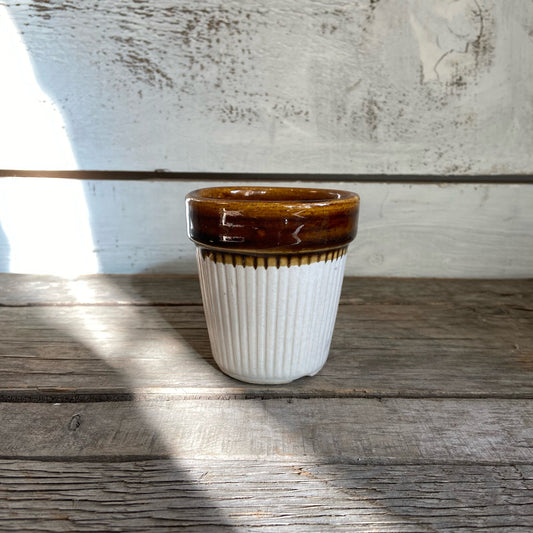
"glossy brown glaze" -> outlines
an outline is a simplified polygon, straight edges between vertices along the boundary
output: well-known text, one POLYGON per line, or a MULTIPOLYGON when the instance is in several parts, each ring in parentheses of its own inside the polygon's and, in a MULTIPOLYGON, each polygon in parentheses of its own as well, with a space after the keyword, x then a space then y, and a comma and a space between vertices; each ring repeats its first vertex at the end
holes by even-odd
POLYGON ((346 246, 356 237, 359 205, 359 197, 355 193, 330 189, 291 188, 285 187, 247 187, 237 186, 199 189, 188 194, 186 198, 188 235, 196 244, 210 249, 260 255, 267 254, 296 254, 332 250, 346 246))

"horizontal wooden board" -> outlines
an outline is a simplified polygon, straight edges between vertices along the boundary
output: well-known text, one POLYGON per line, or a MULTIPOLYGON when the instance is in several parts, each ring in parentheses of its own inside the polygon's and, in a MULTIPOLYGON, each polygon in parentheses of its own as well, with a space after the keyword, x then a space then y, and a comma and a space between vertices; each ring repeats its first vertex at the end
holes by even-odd
MULTIPOLYGON (((0 272, 47 274, 70 276, 95 273, 137 274, 142 273, 196 274, 195 250, 186 233, 185 196, 190 190, 209 185, 244 183, 238 180, 216 181, 131 181, 66 180, 47 178, 1 178, 0 183, 0 272), (39 220, 28 230, 27 220, 39 220)), ((328 187, 358 192, 361 198, 358 236, 348 250, 346 273, 353 276, 466 278, 531 278, 533 271, 533 184, 455 184, 323 182, 305 182, 308 187, 328 187)), ((296 180, 288 182, 276 182, 277 185, 303 185, 296 180)))
POLYGON ((0 85, 0 109, 2 117, 0 167, 25 169, 186 170, 241 172, 306 172, 444 174, 516 174, 531 172, 532 111, 530 106, 533 44, 529 34, 533 11, 530 2, 483 1, 443 3, 355 1, 270 0, 267 9, 262 1, 224 2, 217 0, 153 0, 131 3, 102 0, 95 2, 3 2, 0 48, 10 50, 0 64, 7 83, 0 85))
POLYGON ((533 462, 533 402, 527 400, 367 399, 289 399, 264 400, 184 400, 47 404, 43 403, 0 403, 1 434, 0 457, 6 459, 112 459, 174 457, 196 459, 201 458, 281 460, 309 460, 347 463, 436 464, 449 463, 516 464, 533 462))
POLYGON ((152 395, 195 395, 212 398, 228 397, 333 396, 533 397, 533 314, 531 310, 531 281, 371 280, 347 278, 328 361, 319 375, 285 386, 256 386, 244 384, 223 375, 213 361, 196 279, 176 277, 113 277, 100 280, 97 276, 73 282, 17 276, 5 282, 0 317, 2 340, 0 346, 0 394, 2 398, 43 400, 72 395, 78 397, 152 395), (74 305, 79 295, 82 305, 74 305))
POLYGON ((243 461, 221 461, 155 460, 128 462, 66 462, 0 461, 1 488, 0 493, 0 529, 12 531, 174 531, 179 530, 205 532, 232 531, 298 531, 313 532, 334 531, 398 533, 487 529, 524 532, 533 528, 533 479, 531 466, 356 465, 243 461))

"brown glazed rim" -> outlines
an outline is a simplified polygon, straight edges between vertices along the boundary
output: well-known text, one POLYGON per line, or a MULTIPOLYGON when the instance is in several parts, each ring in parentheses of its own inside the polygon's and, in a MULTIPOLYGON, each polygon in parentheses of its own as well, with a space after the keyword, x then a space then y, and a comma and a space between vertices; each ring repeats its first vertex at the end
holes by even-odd
POLYGON ((200 189, 191 192, 186 196, 188 237, 198 245, 213 250, 237 252, 247 254, 293 254, 337 249, 348 245, 356 237, 359 206, 359 195, 348 191, 329 189, 289 187, 226 186, 200 189))

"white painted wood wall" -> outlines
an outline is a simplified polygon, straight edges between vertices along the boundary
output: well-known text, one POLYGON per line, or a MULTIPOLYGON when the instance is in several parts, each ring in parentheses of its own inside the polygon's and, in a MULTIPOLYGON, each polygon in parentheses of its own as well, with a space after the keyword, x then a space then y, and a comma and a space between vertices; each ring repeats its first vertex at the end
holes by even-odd
MULTIPOLYGON (((477 182, 484 176, 504 175, 521 180, 533 174, 533 3, 527 0, 354 0, 346 3, 338 0, 178 0, 99 1, 22 0, 0 4, 0 170, 89 170, 345 174, 359 176, 359 180, 326 184, 358 191, 362 199, 360 234, 348 257, 349 275, 403 276, 520 277, 533 274, 533 183, 492 184, 477 182), (366 175, 400 175, 412 176, 412 183, 364 182, 366 175), (471 183, 448 184, 444 176, 451 174, 468 179, 471 183), (428 184, 417 181, 427 175, 443 177, 442 183, 428 184)), ((0 270, 56 273, 173 271, 194 272, 192 249, 185 236, 183 198, 188 189, 207 184, 187 181, 87 181, 4 177, 0 181, 0 270), (67 249, 73 264, 63 271, 56 259, 67 249), (29 220, 34 232, 20 229, 29 220)))

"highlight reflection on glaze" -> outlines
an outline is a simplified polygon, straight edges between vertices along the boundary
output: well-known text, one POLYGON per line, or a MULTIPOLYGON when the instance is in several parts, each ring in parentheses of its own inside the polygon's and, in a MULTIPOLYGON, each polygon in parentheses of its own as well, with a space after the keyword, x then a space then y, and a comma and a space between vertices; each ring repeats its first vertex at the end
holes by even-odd
POLYGON ((188 232, 190 238, 200 246, 243 253, 291 254, 333 250, 347 246, 356 236, 359 198, 355 193, 330 189, 315 189, 280 187, 212 187, 191 192, 186 196, 188 232))

